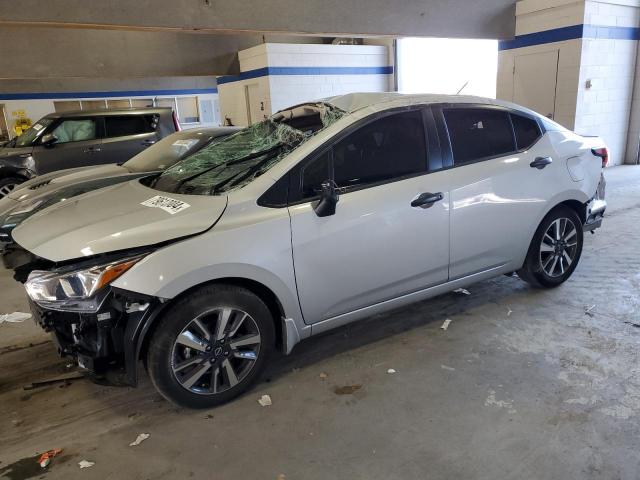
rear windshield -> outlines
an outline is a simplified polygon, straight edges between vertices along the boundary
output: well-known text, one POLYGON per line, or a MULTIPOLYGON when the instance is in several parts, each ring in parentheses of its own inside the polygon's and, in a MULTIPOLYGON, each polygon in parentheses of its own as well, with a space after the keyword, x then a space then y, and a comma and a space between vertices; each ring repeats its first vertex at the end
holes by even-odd
POLYGON ((166 170, 151 182, 151 187, 164 192, 199 195, 214 195, 244 186, 265 172, 309 138, 343 116, 344 112, 326 104, 309 104, 283 111, 262 122, 250 126, 229 137, 207 146, 196 153, 187 157, 166 170))

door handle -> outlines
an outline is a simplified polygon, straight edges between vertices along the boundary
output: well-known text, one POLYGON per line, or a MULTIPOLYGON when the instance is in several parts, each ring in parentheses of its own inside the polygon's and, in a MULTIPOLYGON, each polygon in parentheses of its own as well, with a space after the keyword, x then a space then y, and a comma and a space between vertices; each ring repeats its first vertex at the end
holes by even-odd
POLYGON ((101 151, 101 148, 97 147, 90 147, 86 149, 85 148, 84 153, 96 153, 101 151))
POLYGON ((411 202, 411 207, 420 207, 424 209, 431 207, 435 203, 439 201, 443 200, 444 196, 442 192, 434 193, 426 192, 421 194, 411 202))
POLYGON ((551 157, 537 157, 534 161, 530 163, 530 167, 539 169, 540 170, 544 168, 548 165, 552 163, 553 161, 551 157))

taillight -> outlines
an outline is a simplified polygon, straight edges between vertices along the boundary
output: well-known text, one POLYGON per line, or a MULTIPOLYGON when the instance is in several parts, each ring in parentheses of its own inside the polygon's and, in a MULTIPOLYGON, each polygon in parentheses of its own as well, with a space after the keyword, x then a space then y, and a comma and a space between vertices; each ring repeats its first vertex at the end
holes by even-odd
POLYGON ((602 166, 603 168, 607 166, 608 164, 609 157, 608 150, 607 148, 596 148, 591 150, 593 155, 602 159, 602 166))
POLYGON ((181 131, 181 127, 177 117, 177 115, 175 111, 172 111, 172 116, 175 129, 175 131, 181 131))

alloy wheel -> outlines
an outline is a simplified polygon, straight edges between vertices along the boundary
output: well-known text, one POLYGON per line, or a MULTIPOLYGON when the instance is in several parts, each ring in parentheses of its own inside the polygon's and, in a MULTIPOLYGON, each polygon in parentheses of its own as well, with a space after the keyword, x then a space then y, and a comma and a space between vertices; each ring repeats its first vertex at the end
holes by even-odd
POLYGON ((3 198, 8 195, 14 190, 17 185, 17 184, 8 183, 0 187, 0 198, 3 198))
POLYGON ((561 217, 553 221, 544 234, 541 242, 539 254, 540 264, 545 273, 551 277, 560 277, 570 268, 575 259, 578 248, 578 244, 577 227, 571 219, 565 217, 561 217))
POLYGON ((190 321, 177 337, 172 348, 171 363, 172 372, 179 384, 192 393, 210 395, 221 393, 234 387, 245 379, 254 366, 260 352, 261 338, 257 323, 247 312, 231 307, 220 307, 206 312, 190 321))

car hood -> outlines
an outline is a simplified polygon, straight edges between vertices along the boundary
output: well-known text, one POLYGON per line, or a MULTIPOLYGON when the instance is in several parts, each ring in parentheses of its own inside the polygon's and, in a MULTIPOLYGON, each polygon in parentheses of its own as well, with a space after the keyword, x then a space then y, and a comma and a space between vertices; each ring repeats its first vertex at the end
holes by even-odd
POLYGON ((204 232, 216 223, 226 208, 227 196, 203 196, 168 194, 144 186, 135 180, 87 193, 37 212, 14 230, 12 235, 15 242, 38 257, 57 262, 121 250, 156 244, 186 236, 204 232))
POLYGON ((11 157, 18 157, 22 155, 28 155, 32 153, 34 147, 26 147, 14 148, 0 147, 0 160, 11 157))
POLYGON ((116 164, 108 164, 99 166, 81 167, 53 172, 36 177, 22 184, 8 195, 10 198, 21 201, 27 201, 50 191, 56 190, 61 187, 100 178, 112 176, 124 175, 130 173, 127 169, 116 164))

